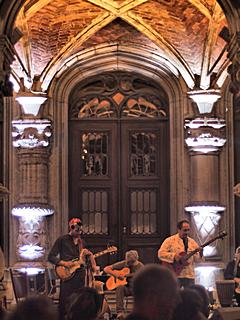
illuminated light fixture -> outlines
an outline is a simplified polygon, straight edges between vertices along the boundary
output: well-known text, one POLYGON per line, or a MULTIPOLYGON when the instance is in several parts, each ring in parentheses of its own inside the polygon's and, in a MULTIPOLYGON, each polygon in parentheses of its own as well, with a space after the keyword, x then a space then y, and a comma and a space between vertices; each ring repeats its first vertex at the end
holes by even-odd
POLYGON ((37 259, 43 256, 45 251, 43 247, 37 245, 27 244, 29 245, 24 245, 19 248, 19 255, 24 258, 29 259, 37 259))
POLYGON ((198 146, 200 147, 195 147, 191 148, 192 151, 199 152, 206 154, 211 152, 215 152, 219 150, 218 149, 217 147, 212 147, 198 146))
POLYGON ((214 103, 221 97, 220 90, 211 89, 209 90, 199 90, 188 92, 189 97, 197 104, 199 111, 200 114, 211 113, 214 103))
POLYGON ((204 256, 206 257, 210 257, 216 255, 217 253, 216 247, 209 245, 205 247, 204 250, 204 256))
POLYGON ((44 269, 42 268, 26 267, 24 268, 16 268, 14 269, 18 270, 23 273, 27 273, 29 275, 37 275, 35 274, 43 273, 44 271, 44 269))
POLYGON ((215 282, 218 275, 221 271, 221 268, 216 266, 199 266, 195 268, 196 277, 201 285, 202 285, 206 288, 216 287, 215 286, 215 282))
POLYGON ((16 98, 17 101, 19 102, 23 109, 24 114, 27 115, 37 116, 41 105, 46 101, 47 97, 43 96, 43 93, 39 94, 39 93, 34 94, 34 93, 30 91, 31 92, 21 92, 16 98))
POLYGON ((12 209, 12 215, 20 217, 32 219, 35 217, 40 217, 52 215, 54 212, 54 210, 50 208, 41 207, 33 206, 18 206, 13 208, 12 209))
POLYGON ((220 212, 225 210, 225 208, 224 206, 214 205, 192 205, 190 206, 186 206, 185 209, 188 212, 197 212, 201 214, 201 215, 205 215, 209 216, 209 214, 214 213, 220 212))

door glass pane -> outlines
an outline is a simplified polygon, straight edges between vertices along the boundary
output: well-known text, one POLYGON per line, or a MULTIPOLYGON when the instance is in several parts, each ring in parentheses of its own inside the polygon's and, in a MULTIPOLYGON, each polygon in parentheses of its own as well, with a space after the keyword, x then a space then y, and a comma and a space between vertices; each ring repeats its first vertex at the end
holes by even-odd
POLYGON ((82 171, 84 176, 106 176, 108 173, 108 138, 107 133, 99 132, 89 132, 87 133, 83 133, 81 139, 82 143, 81 147, 81 151, 82 171))
POLYGON ((157 137, 155 133, 147 132, 136 132, 131 134, 130 139, 130 148, 131 152, 130 156, 130 160, 131 176, 151 176, 156 175, 156 164, 157 158, 156 149, 157 137))
POLYGON ((156 233, 157 229, 156 228, 156 219, 157 215, 156 208, 156 190, 152 189, 148 190, 144 189, 142 190, 137 190, 131 191, 131 199, 130 203, 131 209, 130 207, 131 213, 130 211, 131 219, 131 234, 151 234, 156 233))
POLYGON ((108 192, 104 190, 85 190, 82 194, 82 208, 83 212, 82 216, 83 224, 83 233, 88 234, 108 234, 108 209, 107 205, 108 201, 108 192))

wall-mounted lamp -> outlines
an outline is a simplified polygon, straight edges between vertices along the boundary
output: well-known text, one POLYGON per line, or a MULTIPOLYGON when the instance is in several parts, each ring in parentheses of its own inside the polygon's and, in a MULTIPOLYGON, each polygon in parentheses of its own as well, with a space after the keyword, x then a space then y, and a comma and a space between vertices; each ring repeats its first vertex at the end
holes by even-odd
POLYGON ((30 91, 28 92, 23 92, 19 93, 16 99, 22 107, 22 108, 24 115, 37 117, 36 116, 38 115, 40 108, 41 105, 46 101, 47 97, 42 93, 34 93, 30 91))
POLYGON ((221 97, 220 90, 211 89, 209 90, 199 90, 188 92, 189 97, 197 104, 199 111, 200 114, 211 113, 214 103, 221 97))

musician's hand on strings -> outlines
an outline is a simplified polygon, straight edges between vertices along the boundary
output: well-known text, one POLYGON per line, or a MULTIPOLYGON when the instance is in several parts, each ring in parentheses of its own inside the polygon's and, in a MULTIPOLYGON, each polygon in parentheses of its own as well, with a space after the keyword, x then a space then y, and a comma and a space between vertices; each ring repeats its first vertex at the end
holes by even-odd
POLYGON ((234 280, 236 283, 240 284, 240 278, 235 277, 234 280))
POLYGON ((195 252, 199 252, 200 257, 202 258, 203 256, 203 247, 198 247, 200 248, 197 248, 195 252))
POLYGON ((174 261, 179 262, 181 258, 181 257, 177 252, 174 257, 174 261))
POLYGON ((202 259, 203 256, 203 248, 201 247, 199 251, 199 254, 202 259))

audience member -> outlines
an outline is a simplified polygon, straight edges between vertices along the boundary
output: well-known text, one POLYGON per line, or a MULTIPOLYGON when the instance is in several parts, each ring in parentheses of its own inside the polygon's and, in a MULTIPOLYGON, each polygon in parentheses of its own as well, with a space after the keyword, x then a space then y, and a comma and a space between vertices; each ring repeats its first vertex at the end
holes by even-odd
POLYGON ((3 308, 1 304, 0 305, 0 320, 4 320, 5 319, 7 314, 6 315, 6 310, 3 308))
POLYGON ((237 247, 233 258, 231 261, 229 261, 224 272, 224 279, 227 280, 234 280, 236 288, 234 293, 238 306, 240 306, 240 247, 237 247))
POLYGON ((210 314, 209 319, 210 320, 224 320, 222 315, 221 314, 218 309, 216 309, 210 314))
POLYGON ((88 287, 82 287, 77 291, 70 296, 69 300, 69 304, 67 310, 67 314, 66 319, 69 320, 96 320, 101 310, 101 308, 103 300, 102 301, 103 296, 98 293, 96 289, 88 287))
POLYGON ((178 283, 176 278, 173 272, 166 268, 155 264, 150 264, 137 271, 133 280, 133 286, 134 306, 133 313, 127 316, 125 320, 132 320, 136 319, 141 320, 171 320, 173 310, 179 298, 178 283))
POLYGON ((23 302, 18 303, 14 311, 10 313, 8 319, 11 320, 57 320, 58 318, 58 314, 57 310, 53 304, 52 306, 52 303, 50 299, 45 296, 37 296, 35 297, 30 297, 23 301, 23 302))
POLYGON ((195 284, 189 287, 189 288, 197 291, 201 298, 201 304, 202 302, 201 311, 205 316, 207 318, 209 317, 210 309, 210 300, 208 292, 204 286, 197 284, 195 284))
POLYGON ((203 303, 201 297, 197 291, 189 288, 187 288, 180 291, 180 301, 176 307, 173 314, 172 320, 204 320, 208 318, 202 314, 201 310, 202 306, 203 303))

